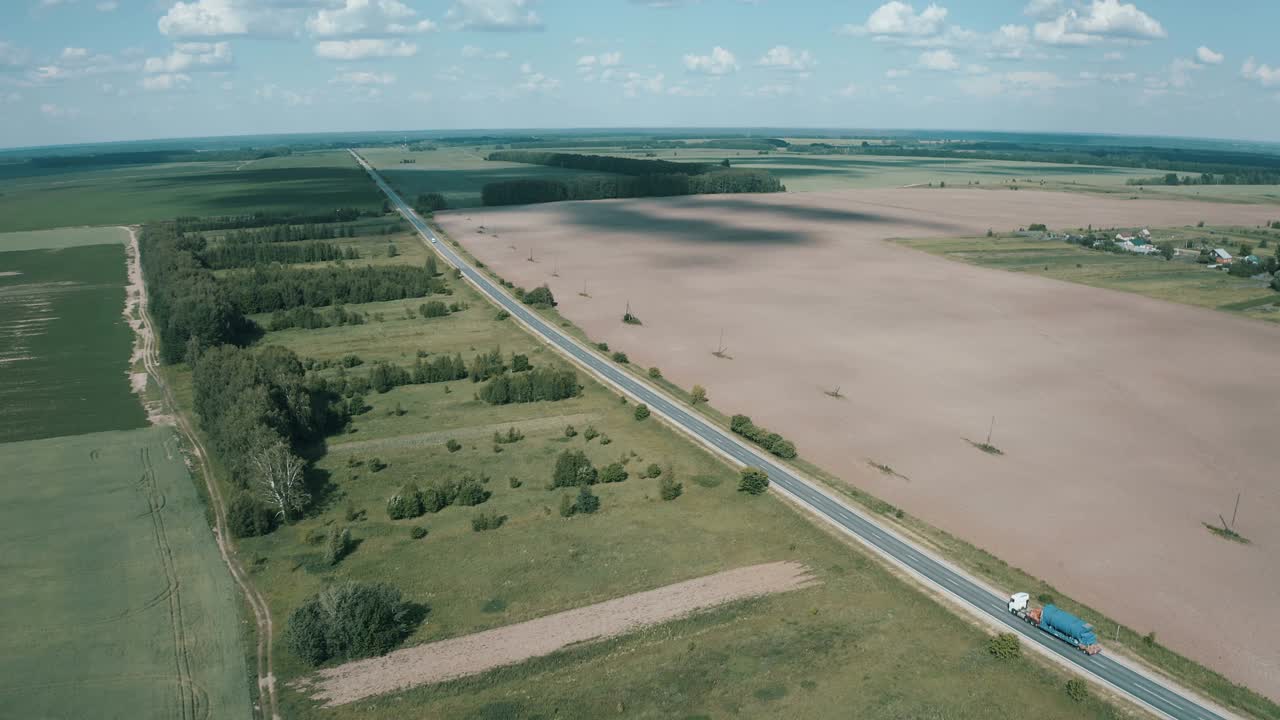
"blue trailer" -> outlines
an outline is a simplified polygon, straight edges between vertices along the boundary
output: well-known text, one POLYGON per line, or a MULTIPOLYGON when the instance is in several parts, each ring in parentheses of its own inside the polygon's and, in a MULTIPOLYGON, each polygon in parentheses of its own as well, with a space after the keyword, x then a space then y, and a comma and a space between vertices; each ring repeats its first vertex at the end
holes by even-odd
POLYGON ((1090 655, 1098 654, 1101 649, 1092 625, 1077 617, 1051 604, 1041 608, 1029 608, 1029 593, 1019 592, 1011 596, 1008 605, 1009 611, 1045 632, 1073 645, 1090 655))

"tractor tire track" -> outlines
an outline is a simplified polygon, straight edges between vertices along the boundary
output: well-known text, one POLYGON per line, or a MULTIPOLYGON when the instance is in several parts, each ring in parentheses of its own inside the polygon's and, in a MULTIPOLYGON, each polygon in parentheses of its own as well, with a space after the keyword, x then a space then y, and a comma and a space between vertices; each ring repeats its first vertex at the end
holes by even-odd
POLYGON ((161 373, 156 342, 155 324, 150 315, 145 282, 141 267, 137 228, 129 227, 128 261, 130 265, 130 279, 138 291, 137 312, 141 326, 142 358, 145 369, 161 392, 163 402, 174 419, 176 428, 190 448, 190 454, 204 482, 215 521, 213 533, 220 555, 253 612, 257 637, 257 674, 262 717, 279 720, 278 699, 273 671, 272 652, 273 625, 269 608, 263 596, 251 582, 229 538, 226 522, 226 503, 206 460, 207 452, 186 415, 180 411, 171 389, 161 373))

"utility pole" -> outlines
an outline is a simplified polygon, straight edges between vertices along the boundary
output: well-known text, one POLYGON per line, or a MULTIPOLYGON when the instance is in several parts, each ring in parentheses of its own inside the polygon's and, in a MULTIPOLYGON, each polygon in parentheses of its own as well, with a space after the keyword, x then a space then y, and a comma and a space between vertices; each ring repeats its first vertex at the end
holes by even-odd
POLYGON ((995 416, 993 415, 990 423, 988 435, 986 440, 986 444, 990 445, 994 426, 995 416))

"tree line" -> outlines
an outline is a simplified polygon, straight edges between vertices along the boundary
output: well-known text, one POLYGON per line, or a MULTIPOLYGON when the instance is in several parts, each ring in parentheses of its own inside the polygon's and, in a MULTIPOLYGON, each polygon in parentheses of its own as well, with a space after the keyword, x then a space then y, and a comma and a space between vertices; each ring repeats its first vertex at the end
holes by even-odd
POLYGON ((448 289, 440 278, 432 277, 424 267, 396 266, 332 267, 306 269, 272 266, 258 266, 247 272, 219 278, 232 302, 245 313, 271 312, 301 306, 320 306, 364 303, 426 296, 432 293, 446 293, 448 289))
POLYGON ((784 459, 790 459, 796 457, 797 453, 795 445, 778 434, 770 431, 763 427, 755 425, 749 417, 740 413, 731 417, 730 429, 735 433, 744 437, 773 454, 784 459))
POLYGON ((592 176, 558 179, 523 179, 486 183, 481 190, 482 203, 487 206, 515 205, 574 200, 588 200, 642 197, 660 197, 718 193, 757 193, 785 191, 785 187, 779 180, 763 170, 730 169, 694 175, 680 173, 637 176, 592 176))
POLYGON ((715 166, 702 163, 685 163, 661 160, 571 153, 562 153, 525 150, 504 150, 489 153, 486 160, 540 165, 586 171, 611 173, 638 177, 642 176, 674 174, 695 175, 710 171, 715 166))
POLYGON ((224 239, 221 243, 204 249, 198 255, 207 268, 214 270, 249 267, 274 263, 309 263, 359 259, 359 252, 353 247, 343 247, 334 243, 313 240, 299 243, 280 244, 258 241, 239 241, 224 239))
POLYGON ((295 307, 288 310, 276 310, 269 319, 268 330, 275 331, 293 328, 314 329, 348 325, 360 325, 365 323, 366 319, 363 313, 347 310, 340 304, 328 310, 321 310, 308 306, 295 307))
POLYGON ((180 233, 257 228, 276 225, 298 225, 340 223, 351 222, 363 217, 380 217, 384 212, 354 208, 336 208, 328 213, 308 214, 274 213, 258 212, 242 215, 207 217, 182 216, 174 220, 175 230, 180 233))

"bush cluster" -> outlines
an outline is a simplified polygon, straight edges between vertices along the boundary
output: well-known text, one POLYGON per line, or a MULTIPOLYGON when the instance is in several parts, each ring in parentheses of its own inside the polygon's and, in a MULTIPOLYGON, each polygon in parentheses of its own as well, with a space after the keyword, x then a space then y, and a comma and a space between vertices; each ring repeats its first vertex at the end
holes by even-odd
POLYGON ((284 634, 285 643, 296 655, 314 667, 332 659, 345 660, 385 654, 397 645, 412 629, 410 618, 411 605, 402 599, 400 591, 387 584, 369 584, 346 582, 329 587, 309 598, 290 614, 284 634))
POLYGON ((1002 633, 990 638, 987 643, 987 649, 988 653, 999 659, 1015 659, 1020 657, 1021 652, 1020 639, 1015 633, 1002 633))
POLYGON ((775 455, 788 459, 796 457, 796 450, 794 444, 777 434, 754 424, 750 418, 745 415, 739 414, 732 417, 730 425, 732 431, 746 438, 775 455))
POLYGON ((480 391, 478 395, 480 399, 490 404, 498 405, 544 401, 555 401, 578 396, 582 390, 577 381, 576 373, 568 369, 537 368, 529 371, 511 375, 503 374, 492 378, 480 391))
POLYGON ((760 495, 766 492, 770 482, 767 474, 763 469, 756 467, 746 467, 741 470, 738 491, 753 495, 760 495))

